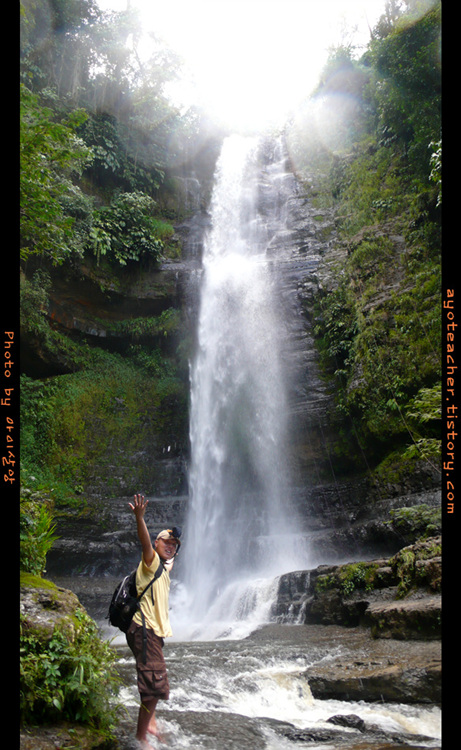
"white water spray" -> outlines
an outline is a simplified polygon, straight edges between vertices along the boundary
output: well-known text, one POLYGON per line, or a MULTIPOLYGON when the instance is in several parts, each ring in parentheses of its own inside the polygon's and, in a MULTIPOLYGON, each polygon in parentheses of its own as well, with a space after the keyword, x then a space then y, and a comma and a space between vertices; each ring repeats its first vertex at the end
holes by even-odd
POLYGON ((253 596, 256 608, 262 611, 261 595, 247 591, 270 591, 267 579, 292 568, 291 535, 296 528, 289 500, 286 456, 287 432, 287 412, 286 375, 280 344, 282 327, 276 281, 266 249, 273 236, 284 227, 283 175, 282 160, 261 165, 259 143, 251 139, 232 137, 225 141, 218 165, 212 204, 212 229, 205 245, 196 356, 191 368, 191 441, 190 496, 182 556, 187 606, 182 605, 182 616, 191 624, 209 623, 211 617, 222 626, 233 619, 251 619, 256 613, 244 603, 253 596))

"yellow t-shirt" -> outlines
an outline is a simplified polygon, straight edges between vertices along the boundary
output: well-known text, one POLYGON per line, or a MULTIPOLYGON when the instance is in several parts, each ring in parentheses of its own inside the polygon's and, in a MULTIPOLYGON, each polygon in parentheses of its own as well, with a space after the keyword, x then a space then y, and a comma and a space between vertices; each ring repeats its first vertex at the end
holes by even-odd
MULTIPOLYGON (((146 627, 151 629, 160 637, 164 638, 172 636, 172 632, 169 619, 169 600, 170 578, 169 572, 165 569, 143 596, 140 601, 141 606, 146 622, 146 627)), ((136 576, 136 582, 138 595, 145 589, 154 575, 160 563, 160 558, 154 550, 154 558, 150 567, 145 564, 143 558, 139 564, 136 576)), ((138 611, 134 616, 133 621, 142 626, 142 620, 141 613, 138 611)))

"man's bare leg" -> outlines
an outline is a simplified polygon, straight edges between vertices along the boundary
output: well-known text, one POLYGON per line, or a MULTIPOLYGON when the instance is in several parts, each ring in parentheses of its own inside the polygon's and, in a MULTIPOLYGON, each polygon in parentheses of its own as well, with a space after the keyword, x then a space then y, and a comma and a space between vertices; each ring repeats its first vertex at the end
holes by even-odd
POLYGON ((158 699, 154 698, 154 699, 143 701, 139 710, 136 738, 142 743, 143 747, 150 747, 146 741, 147 732, 151 733, 158 737, 159 735, 157 728, 155 716, 155 711, 158 699))

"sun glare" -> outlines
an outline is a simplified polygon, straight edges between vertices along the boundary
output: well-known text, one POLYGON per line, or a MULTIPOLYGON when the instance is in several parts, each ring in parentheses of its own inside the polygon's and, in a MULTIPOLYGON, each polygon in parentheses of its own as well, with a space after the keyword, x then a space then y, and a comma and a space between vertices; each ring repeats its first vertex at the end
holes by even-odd
MULTIPOLYGON (((345 41, 364 46, 369 38, 369 27, 373 26, 384 8, 384 0, 130 0, 141 14, 144 30, 153 32, 164 40, 184 59, 184 78, 169 88, 170 94, 180 106, 197 104, 225 126, 235 130, 252 131, 282 124, 293 109, 312 92, 317 83, 330 47, 345 41)), ((126 8, 127 0, 100 0, 100 7, 121 10, 126 8)), ((148 52, 149 39, 146 35, 144 50, 148 52)))

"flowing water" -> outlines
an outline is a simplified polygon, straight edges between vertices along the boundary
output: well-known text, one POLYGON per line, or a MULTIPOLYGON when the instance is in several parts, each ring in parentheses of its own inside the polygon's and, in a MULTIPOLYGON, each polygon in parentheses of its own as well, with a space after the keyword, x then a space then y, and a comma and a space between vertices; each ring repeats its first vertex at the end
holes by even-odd
POLYGON ((288 177, 279 142, 273 142, 269 156, 257 140, 235 136, 225 140, 218 166, 211 208, 211 231, 205 243, 196 354, 191 370, 191 461, 189 487, 189 504, 180 571, 184 623, 179 625, 184 636, 197 634, 210 636, 242 631, 242 621, 254 624, 260 617, 264 621, 272 595, 274 575, 306 565, 306 559, 296 558, 292 544, 295 513, 290 501, 286 450, 288 430, 286 342, 282 340, 284 325, 277 275, 267 251, 273 239, 285 229, 286 211, 283 188, 288 177))
MULTIPOLYGON (((304 674, 305 668, 348 650, 345 628, 331 629, 332 644, 316 642, 315 634, 302 627, 284 625, 284 635, 273 625, 249 637, 238 640, 204 641, 185 642, 174 639, 164 646, 171 686, 170 700, 158 707, 157 716, 164 743, 150 738, 153 749, 162 750, 168 748, 196 750, 285 750, 300 748, 315 750, 385 750, 409 748, 440 748, 440 711, 437 707, 314 699, 304 674), (332 717, 360 717, 364 725, 345 727, 331 722, 332 717)), ((131 733, 139 704, 132 660, 126 648, 121 647, 121 669, 128 686, 122 691, 122 699, 131 716, 131 733)))
MULTIPOLYGON (((355 703, 313 699, 304 672, 309 666, 348 652, 348 628, 330 628, 331 640, 316 642, 315 629, 294 625, 260 627, 268 622, 277 587, 277 576, 290 570, 309 569, 308 530, 303 530, 290 499, 290 474, 286 451, 289 436, 290 338, 287 334, 278 273, 270 251, 286 232, 287 196, 293 188, 292 176, 286 173, 284 156, 279 141, 263 147, 255 140, 232 137, 225 142, 219 163, 211 210, 211 228, 204 250, 196 355, 191 367, 191 451, 189 507, 184 527, 183 546, 172 576, 171 617, 174 637, 164 645, 171 686, 170 702, 159 707, 158 718, 165 745, 151 738, 152 747, 203 750, 287 750, 291 748, 368 750, 372 748, 440 747, 440 712, 437 707, 355 703), (355 714, 366 723, 359 729, 330 723, 330 717, 355 714)), ((136 748, 133 736, 138 704, 134 662, 122 636, 104 621, 114 582, 99 564, 98 573, 65 579, 49 573, 58 583, 74 590, 120 652, 120 669, 125 683, 120 697, 128 712, 124 748, 136 748)), ((109 549, 126 524, 126 499, 112 503, 110 531, 97 542, 110 569, 109 549)), ((124 530, 121 565, 138 550, 135 534, 124 530)), ((88 547, 86 565, 92 565, 88 547)))

